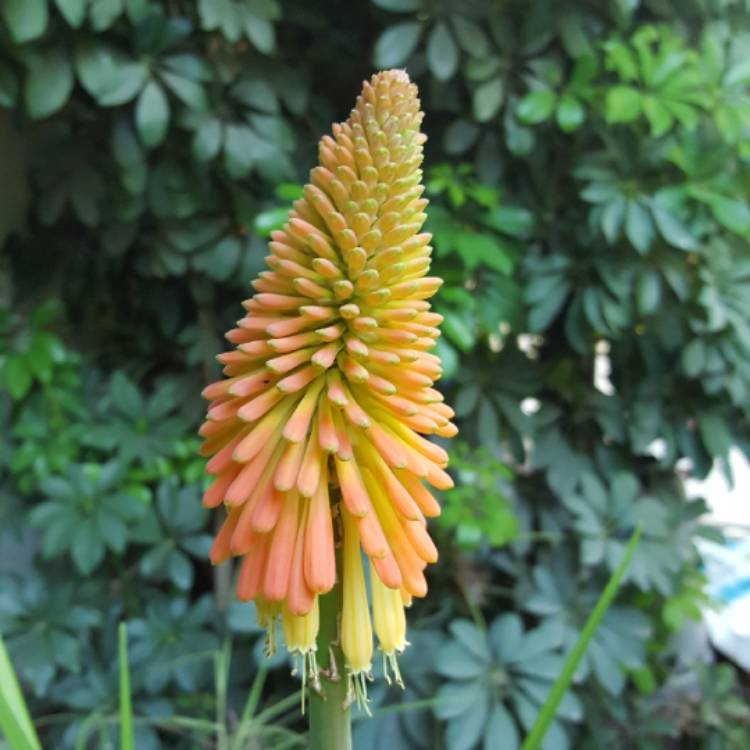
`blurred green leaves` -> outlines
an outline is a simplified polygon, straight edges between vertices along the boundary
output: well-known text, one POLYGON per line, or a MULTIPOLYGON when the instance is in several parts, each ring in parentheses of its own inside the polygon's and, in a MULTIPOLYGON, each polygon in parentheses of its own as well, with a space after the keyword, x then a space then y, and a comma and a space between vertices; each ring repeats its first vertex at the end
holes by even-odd
POLYGON ((273 22, 279 19, 281 10, 280 4, 273 0, 199 0, 198 9, 203 29, 209 30, 219 29, 228 42, 236 43, 243 35, 260 53, 269 54, 273 52, 276 42, 273 22))
POLYGON ((0 624, 7 640, 8 648, 16 663, 21 680, 30 686, 38 696, 44 695, 60 669, 78 673, 82 665, 81 657, 85 647, 82 637, 102 623, 101 613, 89 602, 84 603, 84 591, 76 591, 73 584, 57 578, 43 578, 35 573, 24 577, 6 576, 0 577, 0 624))
MULTIPOLYGON (((522 621, 516 614, 504 614, 496 618, 485 633, 466 620, 456 620, 449 626, 452 637, 437 653, 435 668, 447 681, 437 692, 436 716, 446 721, 446 741, 451 748, 467 750, 479 744, 488 749, 499 745, 510 750, 520 746, 520 740, 534 722, 537 712, 562 665, 562 656, 559 649, 562 643, 562 631, 559 623, 551 622, 528 631, 524 629, 522 621)), ((582 716, 582 707, 573 693, 568 693, 560 704, 558 718, 550 726, 545 747, 562 748, 569 746, 561 720, 578 721, 582 716)))
POLYGON ((433 522, 444 542, 428 600, 411 608, 406 692, 379 690, 372 695, 378 719, 356 727, 362 748, 479 747, 518 742, 636 523, 645 531, 617 607, 606 616, 575 679, 579 704, 568 702, 548 747, 652 749, 667 742, 693 747, 749 744, 730 673, 712 668, 686 692, 665 639, 705 604, 694 545, 703 504, 685 502, 675 468, 701 477, 735 445, 746 447, 750 380, 749 236, 750 20, 740 3, 696 2, 677 15, 669 3, 474 3, 380 0, 359 8, 266 0, 170 3, 129 0, 8 0, 0 5, 0 108, 29 137, 0 144, 14 154, 27 146, 33 202, 5 246, 0 272, 0 412, 7 427, 0 441, 1 569, 0 625, 34 714, 66 713, 41 729, 45 746, 69 748, 117 743, 116 622, 128 620, 136 748, 176 748, 217 735, 274 746, 303 746, 291 705, 273 701, 291 690, 286 670, 257 671, 262 645, 252 606, 227 603, 233 566, 212 570, 204 563, 211 529, 199 503, 203 461, 196 457, 200 388, 220 372, 213 359, 264 256, 269 234, 282 225, 315 159, 315 141, 331 121, 343 118, 368 65, 405 67, 419 85, 428 136, 425 169, 434 272, 446 280, 433 305, 444 317, 439 347, 446 401, 456 409, 462 436, 450 464, 457 487, 442 498, 443 515, 433 522), (249 723, 238 723, 251 677, 270 698, 249 723), (539 649, 520 664, 508 644, 522 652, 528 641, 539 649), (233 668, 222 645, 228 631, 234 642, 233 668))
POLYGON ((211 536, 203 532, 206 525, 207 515, 200 503, 200 490, 196 485, 179 486, 174 479, 166 479, 159 484, 153 508, 139 522, 132 535, 138 542, 152 545, 140 560, 139 569, 145 577, 156 580, 168 579, 181 590, 191 590, 193 583, 193 568, 190 557, 195 557, 200 561, 206 559, 212 540, 211 536))
POLYGON ((493 458, 487 450, 479 449, 471 452, 465 444, 459 444, 451 454, 451 467, 458 480, 457 487, 442 496, 442 513, 439 519, 439 526, 452 530, 459 548, 473 549, 485 542, 493 547, 500 547, 515 538, 518 532, 518 520, 505 493, 512 475, 505 466, 493 458))
POLYGON ((27 322, 21 315, 6 310, 0 313, 0 333, 2 340, 0 351, 0 376, 4 387, 15 400, 23 399, 36 381, 43 387, 49 387, 55 374, 66 362, 68 354, 58 336, 47 330, 59 314, 59 305, 53 301, 41 304, 30 312, 27 322))
POLYGON ((147 499, 140 488, 123 485, 123 469, 120 464, 112 462, 104 465, 71 465, 64 476, 50 476, 42 481, 40 489, 48 499, 35 507, 30 517, 31 524, 42 531, 42 554, 50 559, 64 552, 70 554, 77 569, 83 576, 91 573, 101 562, 107 548, 120 555, 126 547, 132 522, 144 513, 147 499))

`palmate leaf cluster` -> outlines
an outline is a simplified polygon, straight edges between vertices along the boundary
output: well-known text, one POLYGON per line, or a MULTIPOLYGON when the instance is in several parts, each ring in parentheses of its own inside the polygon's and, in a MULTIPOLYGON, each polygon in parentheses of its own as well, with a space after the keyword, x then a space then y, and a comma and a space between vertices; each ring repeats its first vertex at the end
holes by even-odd
POLYGON ((548 748, 741 748, 750 744, 746 689, 728 665, 687 670, 671 642, 705 602, 695 546, 705 505, 684 499, 681 476, 704 477, 716 460, 727 472, 731 445, 747 451, 750 384, 750 8, 744 0, 460 1, 404 0, 314 3, 268 0, 3 0, 0 4, 0 160, 9 178, 0 185, 0 411, 6 428, 0 436, 0 627, 47 747, 106 747, 117 738, 116 622, 128 622, 138 748, 213 747, 217 737, 246 735, 260 747, 304 746, 304 725, 287 697, 297 686, 282 655, 261 668, 263 645, 251 605, 230 602, 232 571, 205 564, 212 523, 198 505, 204 479, 194 435, 203 411, 199 390, 219 374, 214 358, 265 255, 265 243, 315 162, 315 141, 346 109, 372 67, 405 66, 420 88, 428 137, 425 178, 436 273, 446 279, 435 305, 445 318, 440 346, 446 399, 455 406, 461 431, 451 464, 457 488, 442 499, 446 511, 434 527, 442 551, 427 600, 411 609, 404 692, 379 686, 371 691, 375 720, 357 720, 357 748, 517 747, 636 524, 643 532, 620 597, 598 631, 544 746, 548 748), (263 687, 257 723, 241 725, 243 707, 252 681, 263 687))

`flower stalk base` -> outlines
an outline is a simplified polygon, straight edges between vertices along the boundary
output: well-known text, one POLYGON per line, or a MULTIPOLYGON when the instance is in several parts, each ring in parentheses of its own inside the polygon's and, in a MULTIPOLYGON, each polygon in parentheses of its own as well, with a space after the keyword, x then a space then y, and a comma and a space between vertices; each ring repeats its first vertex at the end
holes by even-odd
POLYGON ((337 584, 330 592, 320 597, 320 626, 318 640, 319 688, 311 686, 309 712, 309 750, 352 750, 350 705, 343 654, 341 650, 339 632, 339 620, 342 604, 341 585, 337 584))

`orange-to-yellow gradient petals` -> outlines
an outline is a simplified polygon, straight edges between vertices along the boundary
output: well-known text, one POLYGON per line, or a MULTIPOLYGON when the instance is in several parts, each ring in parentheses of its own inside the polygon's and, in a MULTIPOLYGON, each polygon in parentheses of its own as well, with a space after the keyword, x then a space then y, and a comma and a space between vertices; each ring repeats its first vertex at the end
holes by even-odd
POLYGON ((215 476, 203 499, 207 508, 224 504, 228 512, 210 553, 215 565, 233 555, 242 556, 236 590, 241 599, 255 599, 261 618, 272 628, 280 615, 288 648, 303 657, 303 670, 314 676, 319 597, 337 583, 336 544, 341 548, 343 605, 340 636, 353 691, 359 696, 371 664, 373 622, 381 650, 400 683, 395 657, 406 645, 403 604, 426 594, 425 566, 438 558, 425 519, 439 514, 439 507, 428 486, 442 490, 451 487, 445 451, 426 436, 453 437, 452 411, 432 384, 441 374, 440 360, 433 352, 441 319, 427 301, 440 287, 441 279, 429 276, 431 235, 421 232, 428 200, 423 198, 421 117, 416 89, 404 71, 386 71, 366 82, 347 121, 336 125, 319 143, 319 163, 282 229, 272 233, 265 269, 253 283, 255 294, 243 303, 245 313, 226 337, 237 348, 219 356, 226 377, 203 390, 210 406, 201 431, 208 472, 215 476), (369 558, 371 621, 362 556, 369 558))

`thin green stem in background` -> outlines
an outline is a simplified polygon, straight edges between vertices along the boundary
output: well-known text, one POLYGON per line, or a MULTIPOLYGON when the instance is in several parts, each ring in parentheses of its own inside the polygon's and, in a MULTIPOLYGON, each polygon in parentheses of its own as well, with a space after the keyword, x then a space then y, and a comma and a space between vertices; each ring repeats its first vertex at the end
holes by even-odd
POLYGON ((40 750, 41 747, 33 726, 14 671, 3 642, 0 636, 0 729, 12 750, 40 750))
POLYGON ((593 636, 603 617, 614 598, 631 559, 639 539, 641 530, 639 525, 631 536, 622 559, 612 575, 588 618, 576 643, 564 662, 562 670, 552 687, 529 734, 522 745, 521 750, 538 750, 551 723, 555 716, 559 704, 569 687, 580 662, 584 655, 593 636))
POLYGON ((351 718, 347 698, 347 685, 343 654, 338 643, 338 617, 341 610, 341 587, 338 583, 330 592, 320 597, 320 623, 318 639, 318 660, 321 670, 321 694, 310 689, 310 722, 309 745, 310 750, 352 750, 351 731, 351 718))
POLYGON ((227 693, 231 655, 231 643, 230 639, 225 639, 221 649, 215 655, 215 684, 216 706, 217 750, 229 750, 228 737, 226 724, 227 714, 227 693))
POLYGON ((121 750, 135 750, 134 741, 132 707, 127 640, 127 628, 125 622, 120 622, 118 629, 119 689, 119 714, 121 750))
POLYGON ((241 750, 246 737, 250 735, 252 725, 254 721, 256 711, 259 704, 263 688, 268 672, 268 667, 264 661, 259 667, 252 684, 241 716, 234 736, 231 745, 231 750, 241 750))

